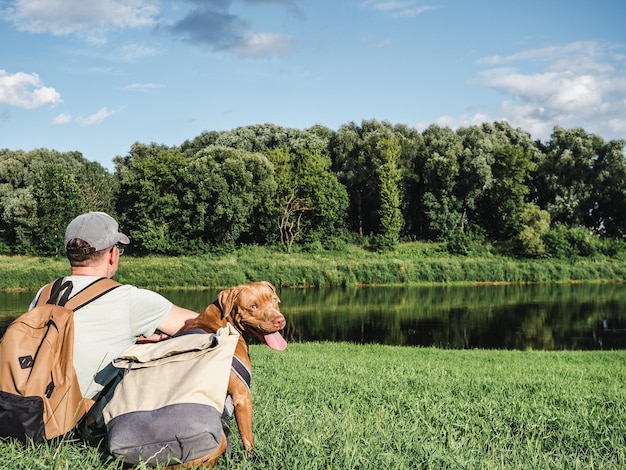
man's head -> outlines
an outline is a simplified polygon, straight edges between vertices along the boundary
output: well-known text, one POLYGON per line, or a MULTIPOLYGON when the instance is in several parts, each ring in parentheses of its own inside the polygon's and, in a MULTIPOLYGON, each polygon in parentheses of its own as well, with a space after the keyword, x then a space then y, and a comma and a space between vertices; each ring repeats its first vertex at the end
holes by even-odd
POLYGON ((104 212, 90 212, 81 215, 72 220, 68 226, 65 233, 65 248, 67 256, 72 265, 102 257, 106 250, 118 245, 126 245, 130 243, 129 238, 124 234, 119 232, 119 226, 116 220, 104 212))

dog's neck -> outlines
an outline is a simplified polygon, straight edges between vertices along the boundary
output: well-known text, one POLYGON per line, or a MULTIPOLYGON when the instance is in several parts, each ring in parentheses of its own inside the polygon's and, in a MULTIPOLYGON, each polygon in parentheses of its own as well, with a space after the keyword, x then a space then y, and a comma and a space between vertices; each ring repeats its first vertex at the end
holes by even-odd
POLYGON ((249 356, 249 348, 243 333, 238 325, 232 319, 232 315, 225 316, 217 301, 208 306, 204 313, 192 321, 186 328, 200 328, 207 332, 214 333, 219 329, 229 324, 240 334, 235 351, 235 353, 248 367, 252 367, 249 356))

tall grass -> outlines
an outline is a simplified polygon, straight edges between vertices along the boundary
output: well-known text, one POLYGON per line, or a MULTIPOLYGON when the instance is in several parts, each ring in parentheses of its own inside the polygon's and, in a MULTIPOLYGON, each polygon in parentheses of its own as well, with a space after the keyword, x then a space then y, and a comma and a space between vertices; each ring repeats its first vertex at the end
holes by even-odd
POLYGON ((374 468, 378 469, 455 468, 622 468, 626 455, 626 392, 622 386, 626 378, 625 353, 558 353, 490 351, 449 351, 379 346, 316 343, 291 345, 284 355, 260 347, 254 350, 256 395, 261 403, 257 412, 260 457, 264 468, 374 468))
MULTIPOLYGON (((346 246, 344 250, 312 253, 287 253, 264 247, 247 247, 222 255, 207 255, 192 257, 122 257, 116 280, 148 288, 180 288, 227 287, 242 283, 264 279, 285 287, 317 286, 392 285, 491 282, 530 283, 535 282, 604 281, 622 281, 626 279, 626 259, 585 258, 554 260, 523 260, 490 254, 482 257, 453 256, 442 251, 438 244, 408 243, 400 245, 394 252, 376 253, 353 246, 346 246)), ((0 256, 0 289, 34 289, 67 272, 68 264, 64 258, 37 258, 0 256)))
MULTIPOLYGON (((217 469, 442 469, 552 469, 557 468, 622 469, 626 461, 626 352, 559 352, 470 350, 462 351, 337 343, 293 343, 282 354, 260 345, 252 345, 255 452, 250 458, 241 447, 236 429, 232 432, 233 454, 218 461, 217 469)), ((120 464, 82 443, 66 441, 59 446, 24 447, 16 444, 0 444, 0 468, 22 469, 119 469, 120 464)))

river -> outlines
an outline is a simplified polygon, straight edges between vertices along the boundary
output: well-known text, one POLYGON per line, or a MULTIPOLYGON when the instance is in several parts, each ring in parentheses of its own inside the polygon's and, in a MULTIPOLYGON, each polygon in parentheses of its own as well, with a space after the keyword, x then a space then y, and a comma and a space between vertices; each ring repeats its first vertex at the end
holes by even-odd
MULTIPOLYGON (((279 289, 281 308, 287 319, 284 335, 290 342, 333 341, 463 349, 473 348, 557 350, 626 349, 626 283, 587 283, 556 285, 492 285, 470 286, 331 288, 321 289, 279 289)), ((218 290, 168 290, 160 292, 179 305, 199 311, 216 299, 218 290)), ((35 292, 0 292, 0 331, 29 304, 35 292)))

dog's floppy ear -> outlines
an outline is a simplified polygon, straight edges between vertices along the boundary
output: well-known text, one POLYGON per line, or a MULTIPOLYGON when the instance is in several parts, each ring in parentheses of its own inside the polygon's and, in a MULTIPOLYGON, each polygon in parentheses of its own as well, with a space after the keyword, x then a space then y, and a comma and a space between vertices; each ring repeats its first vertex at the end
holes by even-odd
POLYGON ((261 281, 265 284, 275 293, 276 293, 276 289, 274 285, 271 283, 267 281, 261 281))
POLYGON ((222 319, 229 317, 234 307, 236 298, 237 298, 240 292, 240 287, 234 287, 221 291, 218 295, 218 302, 222 315, 222 319))

